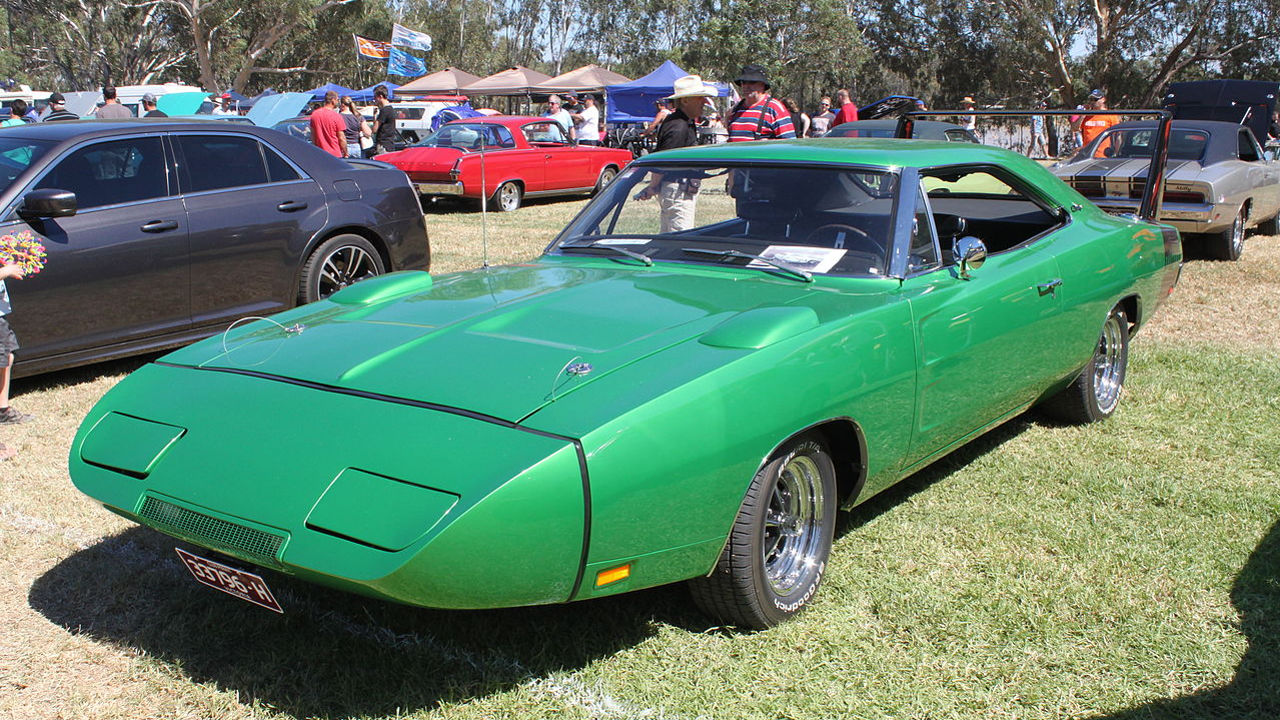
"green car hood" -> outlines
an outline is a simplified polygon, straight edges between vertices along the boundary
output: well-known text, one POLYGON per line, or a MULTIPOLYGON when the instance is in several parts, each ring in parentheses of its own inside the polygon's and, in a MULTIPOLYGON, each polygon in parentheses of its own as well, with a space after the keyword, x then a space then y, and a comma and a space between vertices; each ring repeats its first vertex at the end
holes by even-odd
POLYGON ((763 273, 692 266, 633 268, 608 261, 575 258, 470 271, 432 279, 424 274, 395 274, 358 284, 328 299, 230 331, 165 357, 169 363, 260 374, 452 407, 517 423, 554 400, 598 382, 616 370, 695 338, 718 347, 754 348, 818 325, 817 314, 800 306, 807 297, 832 294, 814 285, 763 273))

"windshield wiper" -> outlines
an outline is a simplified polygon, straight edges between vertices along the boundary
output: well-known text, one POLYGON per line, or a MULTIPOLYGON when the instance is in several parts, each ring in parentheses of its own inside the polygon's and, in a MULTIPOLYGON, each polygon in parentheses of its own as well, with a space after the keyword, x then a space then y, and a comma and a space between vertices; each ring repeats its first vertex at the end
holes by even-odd
POLYGON ((704 248, 681 248, 684 253, 699 254, 723 258, 740 258, 760 261, 774 268, 795 276, 806 282, 813 282, 813 276, 809 272, 792 267, 769 258, 732 249, 724 250, 716 250, 704 248))
POLYGON ((653 260, 647 256, 637 252, 619 246, 593 241, 589 243, 577 244, 563 244, 558 247, 562 250, 569 249, 599 249, 611 251, 640 261, 647 267, 653 266, 653 260))

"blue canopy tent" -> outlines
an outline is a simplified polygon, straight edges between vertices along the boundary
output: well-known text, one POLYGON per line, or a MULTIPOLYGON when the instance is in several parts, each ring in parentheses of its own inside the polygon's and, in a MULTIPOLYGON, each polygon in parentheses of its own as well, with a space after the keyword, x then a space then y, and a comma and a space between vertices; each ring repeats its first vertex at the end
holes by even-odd
POLYGON ((326 84, 308 91, 313 102, 323 102, 328 91, 335 91, 340 96, 352 96, 358 91, 333 83, 326 84))
POLYGON ((389 93, 390 99, 395 100, 395 90, 401 86, 388 82, 381 82, 353 92, 349 95, 354 102, 369 103, 373 102, 374 96, 374 90, 379 86, 385 86, 389 93))
MULTIPOLYGON (((656 102, 672 93, 674 80, 689 74, 674 63, 668 60, 652 72, 633 81, 605 87, 606 101, 606 118, 609 123, 648 122, 656 116, 656 102)), ((716 87, 721 97, 727 96, 731 93, 728 85, 716 83, 706 83, 716 87)))

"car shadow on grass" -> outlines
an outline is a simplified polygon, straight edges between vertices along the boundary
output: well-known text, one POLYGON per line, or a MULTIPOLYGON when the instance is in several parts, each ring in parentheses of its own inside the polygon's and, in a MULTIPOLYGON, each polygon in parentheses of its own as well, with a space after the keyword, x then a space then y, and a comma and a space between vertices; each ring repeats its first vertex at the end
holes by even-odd
POLYGON ((166 350, 109 361, 96 363, 35 375, 18 378, 11 381, 11 393, 16 397, 26 393, 36 392, 95 381, 103 377, 128 374, 160 357, 168 351, 166 350))
POLYGON ((260 704, 296 717, 367 716, 414 712, 502 691, 554 673, 569 672, 633 646, 653 635, 661 623, 696 624, 684 588, 673 586, 574 604, 484 611, 442 611, 401 606, 320 587, 271 572, 263 574, 286 611, 282 616, 197 584, 177 559, 173 540, 147 528, 132 528, 68 557, 35 581, 29 594, 30 607, 69 631, 131 652, 140 651, 192 681, 235 692, 242 702, 260 704))
POLYGON ((872 497, 843 515, 835 533, 837 539, 864 526, 885 513, 892 510, 923 490, 965 468, 984 455, 995 450, 1008 441, 1016 437, 1034 425, 1052 425, 1052 422, 1034 413, 1024 413, 981 435, 872 497))
POLYGON ((1274 720, 1280 717, 1280 524, 1273 524, 1267 535, 1255 549, 1233 582, 1230 600, 1241 617, 1240 629, 1247 639, 1248 645, 1231 681, 1224 686, 1178 698, 1158 700, 1111 714, 1097 716, 1094 720, 1163 720, 1167 718, 1206 720, 1274 720))

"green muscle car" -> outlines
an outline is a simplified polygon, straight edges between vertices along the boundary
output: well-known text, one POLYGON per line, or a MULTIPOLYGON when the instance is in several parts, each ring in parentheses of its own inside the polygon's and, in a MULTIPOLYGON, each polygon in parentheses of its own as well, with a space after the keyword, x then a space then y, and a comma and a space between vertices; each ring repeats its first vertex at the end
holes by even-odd
POLYGON ((1177 282, 1183 249, 1174 228, 1104 213, 1038 164, 1005 150, 970 144, 888 139, 824 139, 696 147, 646 156, 621 173, 533 262, 443 275, 396 272, 167 355, 118 383, 87 416, 71 448, 70 470, 76 486, 117 513, 198 546, 179 552, 197 580, 278 610, 258 567, 396 602, 439 608, 486 608, 578 601, 687 579, 698 604, 721 621, 752 629, 774 626, 811 604, 829 557, 836 515, 1033 405, 1070 422, 1091 422, 1111 416, 1121 396, 1129 343, 1177 282))

